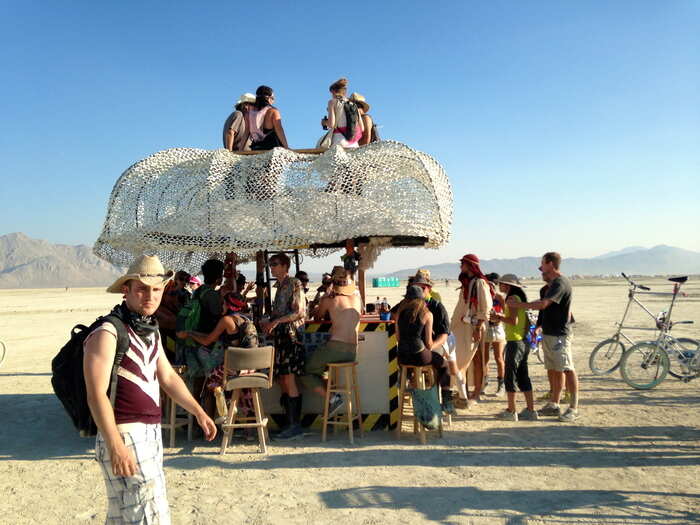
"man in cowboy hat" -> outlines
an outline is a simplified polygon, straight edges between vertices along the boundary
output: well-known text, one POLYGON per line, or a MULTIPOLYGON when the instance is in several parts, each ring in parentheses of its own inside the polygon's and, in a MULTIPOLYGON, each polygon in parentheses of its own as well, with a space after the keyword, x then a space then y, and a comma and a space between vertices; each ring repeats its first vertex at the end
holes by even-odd
POLYGON ((230 151, 250 151, 250 146, 251 142, 246 123, 245 115, 255 104, 256 98, 254 94, 244 92, 234 106, 235 111, 229 115, 225 122, 223 130, 223 139, 224 147, 230 151))
MULTIPOLYGON (((433 343, 431 350, 439 350, 447 341, 450 332, 449 323, 449 316, 442 302, 436 299, 433 295, 433 282, 430 278, 430 274, 429 270, 419 269, 411 282, 413 286, 417 286, 422 289, 427 308, 432 313, 433 317, 432 333, 433 343)), ((443 411, 450 414, 455 412, 452 392, 449 388, 449 384, 445 384, 442 389, 442 397, 443 411)))
MULTIPOLYGON (((325 397, 326 393, 323 377, 327 363, 354 362, 357 356, 358 338, 358 333, 361 311, 361 298, 356 292, 356 285, 349 279, 347 270, 341 266, 335 266, 331 272, 332 288, 329 294, 321 298, 315 319, 322 321, 328 312, 330 316, 332 324, 330 331, 330 338, 326 344, 316 349, 306 361, 305 374, 301 379, 304 385, 318 394, 325 397)), ((340 394, 334 394, 330 401, 329 408, 329 416, 335 414, 343 404, 340 394)))
POLYGON ((107 523, 170 523, 162 463, 160 388, 178 404, 194 415, 209 442, 216 436, 216 426, 192 396, 165 356, 154 314, 160 303, 165 284, 173 277, 173 271, 166 271, 157 256, 141 256, 132 263, 127 272, 108 288, 107 292, 122 294, 125 300, 111 312, 123 321, 128 333, 129 349, 118 364, 115 401, 113 406, 107 395, 117 348, 117 331, 113 324, 106 322, 96 328, 86 339, 84 345, 84 371, 88 403, 98 430, 95 448, 96 457, 102 468, 108 495, 107 523))

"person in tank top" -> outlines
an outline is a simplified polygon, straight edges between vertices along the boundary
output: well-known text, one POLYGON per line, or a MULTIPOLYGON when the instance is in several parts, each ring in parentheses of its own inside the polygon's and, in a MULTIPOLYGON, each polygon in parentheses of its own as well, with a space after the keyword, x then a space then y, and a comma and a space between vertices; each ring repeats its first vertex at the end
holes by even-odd
POLYGON ((256 91, 256 99, 254 107, 246 115, 252 150, 268 150, 278 147, 289 148, 288 144, 282 123, 281 115, 278 109, 271 104, 275 101, 275 94, 271 87, 262 85, 256 91))

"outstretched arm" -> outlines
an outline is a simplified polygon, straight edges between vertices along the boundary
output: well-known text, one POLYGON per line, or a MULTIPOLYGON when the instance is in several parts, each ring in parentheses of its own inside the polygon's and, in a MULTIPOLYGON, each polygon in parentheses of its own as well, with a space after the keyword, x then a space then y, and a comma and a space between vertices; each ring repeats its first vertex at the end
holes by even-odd
POLYGON ((218 340, 222 333, 233 325, 234 331, 230 333, 234 333, 237 328, 230 316, 224 316, 219 321, 212 332, 205 334, 198 332, 187 332, 188 336, 192 338, 195 341, 205 346, 207 346, 218 340))

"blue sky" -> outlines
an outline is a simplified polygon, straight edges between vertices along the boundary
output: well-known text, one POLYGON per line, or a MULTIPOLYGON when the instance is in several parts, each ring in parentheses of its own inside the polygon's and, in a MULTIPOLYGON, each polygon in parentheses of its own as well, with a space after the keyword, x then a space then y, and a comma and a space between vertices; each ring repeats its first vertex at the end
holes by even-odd
MULTIPOLYGON (((221 126, 238 94, 264 84, 274 87, 291 147, 312 147, 319 135, 318 121, 324 111, 328 85, 341 75, 350 78, 351 90, 365 94, 384 137, 398 140, 438 158, 450 176, 456 198, 452 244, 439 251, 411 250, 417 264, 446 262, 468 251, 486 258, 537 255, 553 248, 565 256, 587 257, 626 246, 668 244, 700 251, 700 204, 700 3, 692 1, 484 2, 384 2, 340 4, 324 2, 204 3, 166 2, 72 3, 18 1, 0 3, 0 153, 3 159, 0 234, 16 231, 55 242, 91 244, 100 232, 110 191, 117 177, 136 160, 169 147, 220 148, 221 126)), ((377 270, 404 268, 406 252, 395 251, 381 257, 377 270)), ((309 264, 314 272, 328 263, 309 264)))

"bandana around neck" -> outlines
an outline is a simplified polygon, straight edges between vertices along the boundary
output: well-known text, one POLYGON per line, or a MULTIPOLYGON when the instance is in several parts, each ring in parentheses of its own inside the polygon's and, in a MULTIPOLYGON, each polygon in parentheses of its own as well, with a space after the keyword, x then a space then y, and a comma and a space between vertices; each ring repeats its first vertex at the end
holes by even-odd
POLYGON ((150 343, 149 340, 158 328, 158 324, 155 316, 146 316, 130 311, 125 302, 124 302, 119 305, 115 306, 111 313, 112 315, 116 315, 118 317, 127 325, 146 343, 150 343))

